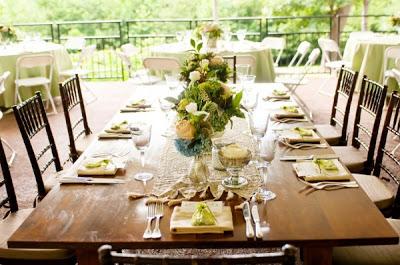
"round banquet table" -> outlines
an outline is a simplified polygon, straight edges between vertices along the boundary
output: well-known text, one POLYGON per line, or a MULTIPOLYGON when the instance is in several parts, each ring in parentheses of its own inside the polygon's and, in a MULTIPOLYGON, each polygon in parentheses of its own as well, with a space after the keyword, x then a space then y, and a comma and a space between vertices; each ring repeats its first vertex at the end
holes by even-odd
MULTIPOLYGON (((366 75, 370 79, 382 84, 384 80, 383 77, 384 69, 384 57, 385 49, 392 46, 400 45, 400 35, 376 35, 371 37, 353 37, 349 38, 346 44, 343 56, 343 60, 351 62, 351 68, 359 72, 359 78, 356 90, 359 91, 361 84, 362 76, 366 75)), ((398 90, 398 85, 396 81, 390 78, 388 83, 389 91, 398 90)), ((389 60, 388 68, 393 68, 395 64, 394 60, 389 60)))
MULTIPOLYGON (((6 90, 0 98, 0 106, 6 107, 8 108, 14 105, 16 69, 16 62, 18 57, 24 55, 40 54, 47 53, 51 54, 54 58, 53 74, 51 86, 51 93, 54 97, 59 95, 58 83, 59 81, 59 73, 60 71, 72 68, 72 62, 65 47, 61 45, 42 41, 37 41, 35 42, 13 44, 4 47, 0 47, 0 73, 7 71, 12 72, 6 81, 5 86, 6 90)), ((41 90, 44 95, 44 88, 39 86, 40 87, 25 88, 21 88, 20 92, 22 99, 26 99, 33 95, 36 90, 41 90)), ((21 76, 26 77, 31 77, 40 74, 40 69, 31 68, 33 69, 23 69, 21 72, 21 76)))
MULTIPOLYGON (((274 82, 275 78, 274 62, 270 50, 258 42, 244 41, 243 42, 235 41, 224 43, 221 41, 219 47, 212 51, 222 56, 229 55, 251 55, 255 57, 256 61, 256 66, 252 73, 256 75, 256 82, 274 82)), ((173 57, 179 60, 181 64, 185 61, 192 47, 184 43, 169 43, 171 44, 166 44, 150 47, 151 56, 160 57, 173 57)))

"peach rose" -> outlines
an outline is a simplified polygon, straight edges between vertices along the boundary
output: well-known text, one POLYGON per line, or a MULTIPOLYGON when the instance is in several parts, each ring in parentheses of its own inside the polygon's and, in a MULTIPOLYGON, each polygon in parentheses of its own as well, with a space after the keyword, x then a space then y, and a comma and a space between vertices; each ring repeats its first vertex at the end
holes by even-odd
POLYGON ((195 128, 188 120, 181 120, 177 122, 176 127, 176 133, 179 138, 186 140, 191 140, 194 138, 196 129, 195 128))
POLYGON ((214 56, 216 57, 211 58, 209 64, 211 66, 215 66, 220 65, 224 63, 224 61, 223 57, 219 56, 214 56))

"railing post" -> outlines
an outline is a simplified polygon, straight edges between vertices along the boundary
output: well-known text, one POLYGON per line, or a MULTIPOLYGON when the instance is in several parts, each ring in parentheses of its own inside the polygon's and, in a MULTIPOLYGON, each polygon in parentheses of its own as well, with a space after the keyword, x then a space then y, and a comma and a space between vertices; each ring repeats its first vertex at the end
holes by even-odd
POLYGON ((262 18, 259 18, 259 41, 261 42, 263 38, 262 37, 262 18))
POLYGON ((60 38, 61 40, 60 34, 61 36, 60 29, 60 25, 57 21, 56 26, 57 24, 57 33, 58 43, 61 43, 60 38))
POLYGON ((265 34, 266 32, 265 37, 268 37, 269 33, 269 22, 268 24, 269 20, 268 17, 265 19, 266 23, 266 30, 265 34))
POLYGON ((338 26, 337 38, 337 42, 340 47, 341 28, 341 15, 337 15, 337 26, 338 24, 337 28, 338 26))

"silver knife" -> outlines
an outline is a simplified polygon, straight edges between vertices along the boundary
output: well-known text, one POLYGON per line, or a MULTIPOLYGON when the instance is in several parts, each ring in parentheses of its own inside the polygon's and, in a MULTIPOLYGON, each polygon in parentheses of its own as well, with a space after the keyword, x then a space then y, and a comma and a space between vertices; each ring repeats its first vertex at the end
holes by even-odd
POLYGON ((246 223, 246 237, 249 238, 254 238, 254 232, 251 220, 251 216, 249 203, 246 201, 243 206, 243 213, 244 219, 246 223))
POLYGON ((339 158, 338 155, 334 154, 327 154, 325 155, 304 155, 306 156, 298 155, 285 155, 281 157, 280 156, 280 161, 289 161, 306 160, 312 160, 317 158, 324 159, 334 159, 339 158))
POLYGON ((263 238, 263 234, 261 230, 260 223, 260 219, 258 211, 257 205, 253 205, 251 211, 253 219, 255 223, 255 233, 257 238, 263 238))

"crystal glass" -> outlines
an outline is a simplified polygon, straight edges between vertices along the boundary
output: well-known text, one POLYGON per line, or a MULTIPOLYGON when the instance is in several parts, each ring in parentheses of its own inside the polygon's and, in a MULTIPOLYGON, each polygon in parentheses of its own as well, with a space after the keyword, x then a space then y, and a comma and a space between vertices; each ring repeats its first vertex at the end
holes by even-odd
POLYGON ((166 82, 166 83, 168 87, 170 90, 174 90, 179 87, 180 82, 177 74, 166 74, 164 75, 166 82))
MULTIPOLYGON (((140 151, 140 157, 142 169, 144 169, 145 165, 145 152, 148 148, 150 144, 151 138, 151 134, 152 128, 151 124, 141 123, 136 123, 134 124, 130 124, 129 127, 131 134, 132 140, 136 149, 140 151)), ((152 179, 153 175, 152 173, 142 171, 134 175, 134 179, 145 182, 151 179, 152 179)))
POLYGON ((261 141, 267 131, 269 118, 269 114, 268 113, 266 118, 263 114, 263 117, 256 117, 253 113, 249 113, 248 117, 250 130, 253 137, 256 142, 257 151, 256 152, 256 160, 253 161, 258 164, 259 158, 261 147, 261 141))
POLYGON ((254 91, 253 89, 245 89, 244 92, 242 102, 242 104, 251 115, 257 106, 258 100, 258 91, 254 91))
POLYGON ((242 42, 244 41, 246 36, 247 32, 245 29, 241 29, 237 31, 236 34, 239 41, 242 42))
POLYGON ((185 37, 185 32, 181 31, 178 31, 175 33, 176 37, 176 38, 179 43, 183 42, 183 41, 185 37))
POLYGON ((274 199, 277 195, 271 191, 267 189, 268 172, 269 166, 270 168, 271 163, 275 156, 276 147, 277 143, 277 138, 272 132, 270 133, 269 133, 264 137, 263 142, 260 149, 260 161, 257 166, 263 179, 263 187, 260 187, 259 192, 259 193, 265 201, 274 199))
POLYGON ((255 75, 243 75, 239 76, 239 81, 241 85, 244 89, 247 89, 253 85, 255 81, 256 77, 255 75))
POLYGON ((162 97, 160 97, 159 100, 159 104, 160 108, 165 115, 166 124, 166 128, 163 134, 163 135, 168 137, 173 135, 173 133, 170 129, 170 113, 172 109, 174 106, 175 105, 171 102, 162 97))
POLYGON ((239 81, 239 83, 242 78, 242 76, 244 76, 249 75, 250 71, 250 65, 248 64, 236 64, 236 74, 237 78, 239 81))

